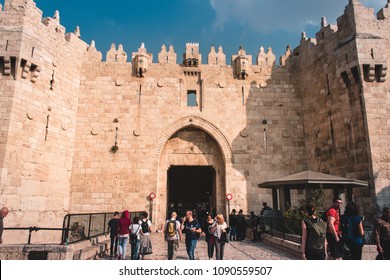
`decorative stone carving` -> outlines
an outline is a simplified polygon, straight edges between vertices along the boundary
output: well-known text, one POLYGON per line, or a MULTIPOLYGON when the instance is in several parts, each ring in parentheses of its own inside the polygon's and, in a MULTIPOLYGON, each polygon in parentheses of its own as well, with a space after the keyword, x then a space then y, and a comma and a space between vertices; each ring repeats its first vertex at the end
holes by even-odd
POLYGON ((141 135, 141 133, 142 133, 140 129, 134 129, 133 131, 133 135, 137 137, 141 135))
POLYGON ((29 120, 33 120, 34 118, 34 114, 30 112, 26 113, 26 115, 29 120))
POLYGON ((115 85, 118 86, 122 86, 125 82, 123 79, 119 78, 118 77, 115 81, 115 85))
POLYGON ((240 133, 241 137, 245 138, 249 136, 249 134, 247 130, 248 129, 243 129, 240 133))
POLYGON ((157 86, 160 87, 164 87, 165 84, 163 80, 161 79, 157 81, 157 86))
POLYGON ((91 134, 95 136, 99 134, 99 129, 97 128, 92 128, 91 130, 91 134))

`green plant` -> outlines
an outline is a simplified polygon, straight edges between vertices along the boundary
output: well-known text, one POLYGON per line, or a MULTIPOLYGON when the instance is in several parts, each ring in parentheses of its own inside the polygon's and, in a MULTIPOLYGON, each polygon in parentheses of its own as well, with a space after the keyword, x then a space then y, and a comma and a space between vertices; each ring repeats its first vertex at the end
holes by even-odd
POLYGON ((322 185, 320 185, 319 188, 313 190, 309 190, 307 194, 306 195, 306 199, 303 199, 299 201, 299 205, 288 209, 284 212, 284 217, 289 218, 294 218, 299 220, 303 219, 304 216, 305 218, 305 206, 309 204, 311 204, 316 208, 317 212, 317 214, 319 209, 323 209, 325 204, 324 203, 325 193, 322 185))
POLYGON ((117 145, 115 145, 111 147, 110 152, 112 153, 116 153, 118 150, 119 149, 117 145))

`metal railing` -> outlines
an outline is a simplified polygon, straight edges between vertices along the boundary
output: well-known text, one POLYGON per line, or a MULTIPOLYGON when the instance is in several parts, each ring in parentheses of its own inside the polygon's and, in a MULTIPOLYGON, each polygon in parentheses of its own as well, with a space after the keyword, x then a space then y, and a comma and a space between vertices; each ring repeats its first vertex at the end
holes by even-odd
POLYGON ((261 222, 262 232, 269 234, 276 237, 282 238, 284 240, 288 240, 294 242, 301 243, 302 239, 302 232, 301 221, 297 219, 292 218, 274 217, 262 217, 261 222))
MULTIPOLYGON (((63 224, 64 231, 63 231, 61 243, 64 244, 69 244, 81 241, 90 239, 108 233, 108 223, 111 218, 113 218, 113 213, 112 212, 108 213, 99 213, 77 214, 69 214, 64 217, 63 224)), ((130 212, 130 217, 131 221, 136 216, 140 217, 144 211, 137 211, 135 212, 130 212)))
POLYGON ((30 245, 31 243, 32 236, 32 232, 45 231, 63 231, 66 229, 60 228, 44 228, 38 227, 32 226, 34 227, 16 227, 4 228, 4 230, 19 231, 29 231, 27 244, 30 245))
MULTIPOLYGON (((32 238, 32 233, 40 231, 62 231, 60 244, 68 244, 75 243, 81 241, 90 239, 108 233, 108 223, 111 218, 113 218, 113 212, 108 213, 98 213, 76 214, 69 214, 64 216, 62 228, 51 228, 31 226, 32 227, 10 227, 4 228, 4 230, 17 231, 29 231, 27 244, 31 244, 32 238)), ((136 211, 134 212, 130 212, 130 219, 132 219, 136 216, 140 217, 144 211, 136 211)))

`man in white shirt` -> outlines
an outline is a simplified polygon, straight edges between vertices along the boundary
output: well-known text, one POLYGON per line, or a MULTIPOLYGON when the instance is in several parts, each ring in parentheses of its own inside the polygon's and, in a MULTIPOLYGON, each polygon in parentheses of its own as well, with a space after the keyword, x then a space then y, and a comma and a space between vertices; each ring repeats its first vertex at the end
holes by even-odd
POLYGON ((182 240, 182 233, 180 229, 180 222, 176 220, 177 216, 177 212, 172 212, 171 217, 171 219, 167 220, 165 224, 164 231, 164 235, 166 242, 167 240, 168 248, 168 260, 174 260, 176 259, 176 255, 179 245, 179 240, 182 240))

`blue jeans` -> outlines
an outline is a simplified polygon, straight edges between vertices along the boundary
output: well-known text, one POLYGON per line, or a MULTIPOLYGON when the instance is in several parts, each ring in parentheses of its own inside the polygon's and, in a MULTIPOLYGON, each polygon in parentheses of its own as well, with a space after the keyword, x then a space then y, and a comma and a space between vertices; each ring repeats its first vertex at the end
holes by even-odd
POLYGON ((128 235, 127 237, 119 237, 119 254, 123 260, 124 258, 125 260, 127 245, 129 239, 128 235))
POLYGON ((187 253, 188 255, 190 260, 195 260, 195 256, 194 255, 197 242, 196 238, 195 240, 186 240, 186 245, 187 253))
POLYGON ((236 241, 237 239, 237 227, 235 226, 231 226, 230 229, 230 241, 236 241))
POLYGON ((138 239, 133 243, 131 243, 131 259, 134 260, 138 260, 139 258, 139 254, 140 240, 138 239))

